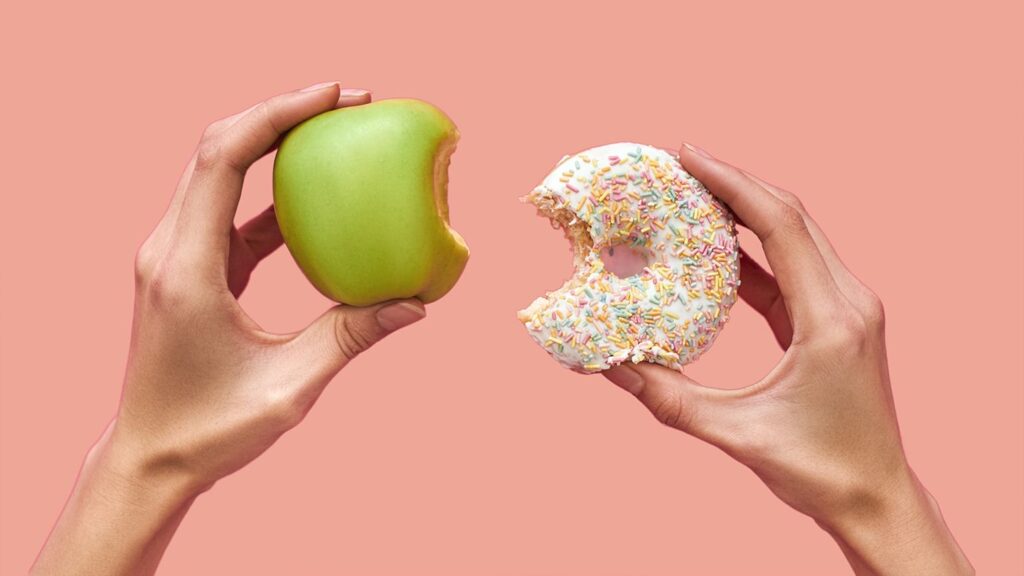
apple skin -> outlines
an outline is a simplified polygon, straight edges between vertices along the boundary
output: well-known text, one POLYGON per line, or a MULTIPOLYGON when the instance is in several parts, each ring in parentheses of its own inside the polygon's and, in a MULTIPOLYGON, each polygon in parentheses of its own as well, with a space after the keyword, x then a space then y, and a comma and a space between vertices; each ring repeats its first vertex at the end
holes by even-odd
POLYGON ((444 113, 428 103, 411 99, 392 99, 330 111, 307 120, 290 131, 281 142, 274 164, 274 200, 277 220, 288 249, 304 274, 319 291, 334 301, 361 307, 393 299, 415 297, 426 303, 439 299, 455 285, 467 262, 470 251, 461 237, 448 226, 447 173, 449 159, 458 139, 458 129, 444 113))

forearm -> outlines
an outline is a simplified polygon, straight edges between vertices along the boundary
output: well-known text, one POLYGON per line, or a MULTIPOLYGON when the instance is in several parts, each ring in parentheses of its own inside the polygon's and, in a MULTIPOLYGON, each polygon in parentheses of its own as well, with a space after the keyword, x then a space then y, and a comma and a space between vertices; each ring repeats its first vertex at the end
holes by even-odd
POLYGON ((92 450, 86 459, 71 495, 32 569, 32 574, 118 574, 133 575, 153 573, 174 533, 197 494, 172 478, 160 477, 145 472, 138 459, 111 444, 109 430, 92 450))
POLYGON ((974 570, 950 532, 935 501, 911 471, 909 477, 884 498, 885 504, 877 512, 853 518, 836 519, 830 522, 819 522, 836 540, 857 575, 913 574, 942 575, 974 574, 974 570))

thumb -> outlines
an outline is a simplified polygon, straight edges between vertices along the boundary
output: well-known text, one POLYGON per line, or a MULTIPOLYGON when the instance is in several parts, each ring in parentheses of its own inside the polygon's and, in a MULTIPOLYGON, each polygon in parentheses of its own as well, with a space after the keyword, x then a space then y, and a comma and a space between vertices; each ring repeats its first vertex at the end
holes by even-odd
POLYGON ((294 343, 300 352, 310 364, 326 371, 326 376, 333 376, 350 361, 392 332, 420 320, 426 316, 426 310, 418 299, 387 302, 367 307, 337 306, 329 310, 299 334, 294 343))
POLYGON ((721 447, 728 441, 717 433, 726 428, 725 421, 729 411, 725 409, 729 391, 703 386, 680 372, 652 364, 628 364, 620 364, 602 373, 607 379, 637 397, 661 423, 721 447))

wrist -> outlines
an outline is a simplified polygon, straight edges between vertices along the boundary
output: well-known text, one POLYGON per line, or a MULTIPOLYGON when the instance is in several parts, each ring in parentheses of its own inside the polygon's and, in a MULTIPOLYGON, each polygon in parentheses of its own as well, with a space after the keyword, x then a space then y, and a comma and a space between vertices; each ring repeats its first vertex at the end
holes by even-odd
POLYGON ((143 452, 130 449, 127 444, 115 441, 112 425, 87 454, 71 495, 58 521, 33 567, 33 574, 151 574, 171 537, 199 491, 180 474, 172 474, 150 465, 143 452))
POLYGON ((856 540, 862 534, 877 534, 881 528, 894 529, 910 522, 922 512, 922 501, 923 489, 911 470, 904 462, 891 473, 886 475, 886 480, 858 486, 845 492, 846 496, 841 499, 842 505, 835 507, 827 516, 816 518, 817 523, 835 537, 856 540))
POLYGON ((819 521, 819 524, 835 538, 855 549, 871 547, 879 541, 886 541, 888 546, 899 542, 926 516, 923 505, 923 497, 922 490, 912 478, 900 479, 895 485, 887 487, 885 491, 864 496, 864 505, 846 510, 841 514, 819 521))
POLYGON ((108 491, 128 502, 151 506, 174 507, 193 500, 213 484, 202 484, 189 473, 187 467, 178 465, 170 458, 129 439, 114 423, 90 450, 83 468, 83 477, 87 471, 101 480, 104 491, 108 491))
POLYGON ((817 521, 836 541, 858 574, 918 573, 939 574, 974 574, 973 570, 946 526, 937 504, 908 466, 890 482, 865 498, 865 506, 851 508, 838 515, 817 521))

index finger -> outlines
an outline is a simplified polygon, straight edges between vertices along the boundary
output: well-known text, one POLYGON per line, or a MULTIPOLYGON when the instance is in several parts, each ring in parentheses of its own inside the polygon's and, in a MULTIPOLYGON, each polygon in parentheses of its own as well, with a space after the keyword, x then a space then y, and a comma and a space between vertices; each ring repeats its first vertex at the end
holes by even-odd
POLYGON ((340 89, 338 83, 329 83, 277 96, 258 104, 239 116, 226 119, 223 125, 207 131, 197 149, 194 170, 181 207, 177 229, 184 237, 183 241, 193 243, 203 252, 210 251, 221 255, 226 254, 230 234, 241 193, 244 176, 248 168, 271 149, 285 132, 305 120, 333 108, 339 103, 340 89))
POLYGON ((732 166, 686 144, 679 152, 680 162, 687 171, 708 188, 709 192, 727 204, 755 235, 761 240, 768 263, 775 274, 778 285, 795 329, 802 323, 813 322, 822 317, 822 305, 836 302, 838 290, 822 256, 812 238, 800 213, 732 166))
MULTIPOLYGON (((196 162, 196 154, 193 154, 180 178, 165 215, 158 225, 158 232, 162 228, 170 228, 175 225, 186 193, 190 185, 196 162)), ((335 108, 340 108, 370 103, 372 99, 370 91, 359 89, 342 89, 335 108)), ((243 111, 217 121, 212 126, 228 128, 235 124, 240 119, 257 107, 258 104, 250 107, 243 111)), ((279 141, 268 149, 267 154, 275 149, 279 141)))

